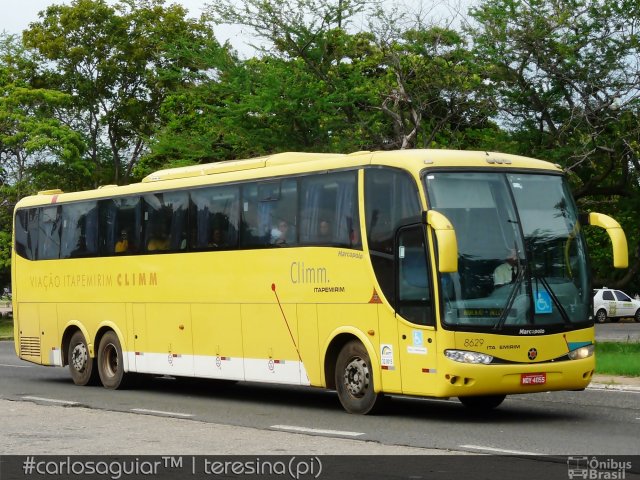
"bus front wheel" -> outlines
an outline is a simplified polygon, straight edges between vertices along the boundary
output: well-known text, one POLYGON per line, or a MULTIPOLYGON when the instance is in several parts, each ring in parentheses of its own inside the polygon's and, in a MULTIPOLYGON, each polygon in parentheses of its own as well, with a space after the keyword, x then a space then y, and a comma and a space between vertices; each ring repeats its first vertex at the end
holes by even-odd
POLYGON ((359 341, 353 340, 344 345, 337 358, 335 374, 335 383, 339 399, 343 407, 348 413, 359 414, 365 414, 372 413, 380 407, 383 400, 383 395, 374 391, 373 371, 370 359, 365 347, 359 341))
POLYGON ((118 337, 113 331, 105 333, 100 342, 97 358, 97 363, 100 379, 104 387, 110 389, 117 389, 124 386, 124 379, 125 375, 122 349, 118 337))
POLYGON ((69 370, 73 381, 76 385, 85 386, 97 383, 97 373, 95 367, 95 360, 90 356, 88 346, 85 338, 81 331, 76 331, 71 338, 68 350, 68 362, 69 370))
POLYGON ((460 402, 466 407, 474 411, 487 411, 492 410, 496 408, 503 402, 506 397, 505 395, 489 395, 485 396, 477 396, 459 397, 460 402))

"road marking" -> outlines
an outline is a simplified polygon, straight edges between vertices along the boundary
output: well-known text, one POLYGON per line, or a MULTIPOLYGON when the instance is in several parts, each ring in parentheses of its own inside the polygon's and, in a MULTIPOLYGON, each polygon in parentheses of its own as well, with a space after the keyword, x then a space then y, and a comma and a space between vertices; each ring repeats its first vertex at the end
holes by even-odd
POLYGON ((48 398, 32 396, 23 396, 22 399, 27 400, 46 402, 59 404, 70 405, 79 405, 79 403, 77 402, 62 400, 48 398))
POLYGON ((471 445, 460 445, 460 447, 468 449, 485 451, 492 452, 507 454, 522 455, 540 455, 536 453, 522 451, 503 449, 490 447, 471 445))
POLYGON ((365 435, 365 433, 359 432, 341 431, 337 430, 319 429, 309 428, 296 426, 282 425, 273 425, 269 428, 280 430, 292 431, 296 432, 307 433, 323 434, 328 435, 337 435, 342 436, 355 437, 365 435))
POLYGON ((192 414, 183 413, 175 412, 171 412, 154 410, 144 409, 139 409, 131 409, 131 411, 139 413, 155 415, 173 416, 186 418, 195 416, 192 414))
POLYGON ((0 364, 0 366, 5 367, 23 368, 32 368, 31 366, 25 365, 18 365, 4 364, 0 364))

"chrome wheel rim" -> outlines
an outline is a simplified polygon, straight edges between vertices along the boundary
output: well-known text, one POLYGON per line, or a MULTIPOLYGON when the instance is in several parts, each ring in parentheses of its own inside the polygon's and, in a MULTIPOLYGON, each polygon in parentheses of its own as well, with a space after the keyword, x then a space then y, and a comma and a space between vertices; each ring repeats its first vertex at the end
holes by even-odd
POLYGON ((351 360, 345 368, 344 375, 344 384, 348 392, 353 396, 359 398, 364 396, 369 388, 370 382, 370 372, 367 363, 362 359, 356 357, 351 360))
POLYGON ((81 372, 85 370, 88 360, 88 354, 86 346, 82 342, 73 348, 71 358, 71 362, 75 370, 81 372))

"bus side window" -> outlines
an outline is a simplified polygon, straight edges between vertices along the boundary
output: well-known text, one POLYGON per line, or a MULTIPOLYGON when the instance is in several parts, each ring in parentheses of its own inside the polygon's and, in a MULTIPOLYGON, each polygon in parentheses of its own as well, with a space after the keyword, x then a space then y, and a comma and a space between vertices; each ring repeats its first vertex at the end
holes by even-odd
POLYGON ((187 221, 188 193, 184 192, 167 192, 165 193, 149 194, 144 196, 144 240, 143 244, 148 252, 167 251, 179 251, 187 248, 187 233, 186 229, 187 221))
POLYGON ((40 209, 39 233, 37 255, 37 259, 55 259, 59 258, 60 251, 61 229, 61 218, 59 205, 51 207, 44 207, 40 209))
POLYGON ((397 311, 402 317, 411 322, 422 325, 434 325, 429 277, 428 261, 424 231, 424 227, 420 225, 401 229, 398 235, 397 247, 398 251, 397 278, 397 311))
POLYGON ((365 170, 365 222, 371 262, 383 293, 389 302, 395 307, 396 296, 393 270, 394 266, 394 254, 393 249, 395 232, 404 218, 420 216, 421 210, 416 183, 406 172, 390 168, 371 168, 365 170))
POLYGON ((129 254, 138 252, 140 243, 142 219, 141 204, 140 197, 136 196, 130 197, 123 197, 99 201, 99 209, 100 247, 103 254, 129 254))
POLYGON ((330 245, 341 246, 349 248, 361 248, 360 229, 357 200, 357 171, 316 174, 302 177, 300 184, 300 203, 301 207, 300 224, 300 240, 302 244, 330 245))
POLYGON ((240 210, 239 197, 239 188, 236 184, 228 186, 218 186, 199 189, 191 192, 191 202, 190 223, 191 227, 190 238, 191 248, 196 250, 211 249, 227 249, 236 248, 238 240, 240 210))
POLYGON ((67 204, 62 206, 62 236, 60 258, 68 258, 89 256, 97 254, 98 246, 98 216, 97 203, 96 201, 67 204))
POLYGON ((16 253, 22 257, 31 260, 36 260, 38 233, 38 208, 31 208, 29 209, 22 209, 16 212, 15 225, 15 243, 16 253))
POLYGON ((240 241, 242 247, 263 247, 269 245, 271 236, 271 211, 270 202, 266 201, 260 201, 258 183, 247 183, 242 186, 241 211, 241 232, 240 241))

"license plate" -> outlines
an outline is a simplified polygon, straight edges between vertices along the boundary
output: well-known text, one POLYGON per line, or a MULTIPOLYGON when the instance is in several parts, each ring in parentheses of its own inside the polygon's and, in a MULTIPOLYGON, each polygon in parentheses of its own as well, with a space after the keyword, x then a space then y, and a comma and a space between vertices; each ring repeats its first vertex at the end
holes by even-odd
POLYGON ((541 385, 546 383, 546 373, 529 373, 525 374, 521 374, 521 385, 525 386, 530 385, 541 385))

